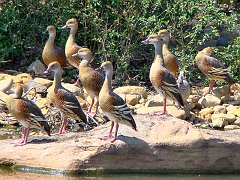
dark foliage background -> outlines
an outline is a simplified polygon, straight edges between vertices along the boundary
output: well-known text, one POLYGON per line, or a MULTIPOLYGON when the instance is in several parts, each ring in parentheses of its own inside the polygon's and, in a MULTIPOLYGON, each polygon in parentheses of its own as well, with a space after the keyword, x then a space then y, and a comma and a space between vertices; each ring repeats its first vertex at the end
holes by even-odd
POLYGON ((180 60, 181 65, 181 69, 186 71, 188 79, 194 83, 203 82, 205 78, 196 67, 194 59, 198 51, 207 46, 215 46, 216 55, 218 59, 224 61, 229 68, 232 74, 236 80, 240 80, 240 61, 239 10, 236 2, 228 1, 222 2, 214 5, 212 0, 181 0, 177 1, 155 0, 141 0, 137 1, 127 0, 70 0, 66 1, 56 0, 42 0, 38 1, 32 0, 18 0, 6 1, 2 0, 0 4, 0 70, 10 68, 24 71, 31 62, 37 59, 41 59, 41 53, 48 36, 43 33, 48 25, 52 24, 58 27, 57 32, 57 45, 64 48, 69 32, 69 30, 61 30, 60 27, 69 19, 73 17, 77 18, 79 22, 79 28, 77 36, 77 44, 88 47, 94 52, 95 60, 98 64, 107 59, 112 61, 114 65, 116 77, 116 81, 119 85, 126 84, 136 81, 147 85, 148 77, 149 67, 153 59, 153 47, 149 46, 142 46, 139 42, 151 33, 157 33, 160 29, 167 28, 171 31, 171 37, 170 48, 180 60))

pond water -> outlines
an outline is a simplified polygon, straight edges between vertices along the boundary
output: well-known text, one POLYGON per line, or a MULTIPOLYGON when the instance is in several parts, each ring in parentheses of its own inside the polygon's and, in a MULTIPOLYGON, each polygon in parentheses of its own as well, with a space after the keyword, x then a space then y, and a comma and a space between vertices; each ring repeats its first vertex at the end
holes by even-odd
POLYGON ((0 179, 4 179, 13 180, 17 179, 26 180, 32 180, 30 179, 39 180, 45 179, 48 180, 79 180, 77 179, 86 180, 204 180, 238 180, 240 179, 240 175, 209 175, 203 174, 199 175, 197 174, 191 175, 193 174, 187 175, 180 174, 168 175, 165 174, 163 175, 118 175, 120 174, 114 175, 110 175, 90 176, 82 176, 74 177, 59 175, 54 175, 36 174, 21 172, 1 172, 1 169, 0 171, 0 179))

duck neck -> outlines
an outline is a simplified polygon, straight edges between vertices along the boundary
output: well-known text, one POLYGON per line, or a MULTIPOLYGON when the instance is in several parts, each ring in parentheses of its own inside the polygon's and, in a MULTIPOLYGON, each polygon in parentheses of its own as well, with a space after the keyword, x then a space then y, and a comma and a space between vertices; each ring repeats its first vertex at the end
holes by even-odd
POLYGON ((75 36, 77 32, 78 29, 78 25, 73 26, 75 27, 71 27, 71 28, 68 40, 67 39, 68 43, 75 43, 75 36))
POLYGON ((54 74, 54 82, 53 83, 54 91, 56 94, 58 90, 61 86, 62 71, 61 69, 58 69, 54 74))
POLYGON ((159 43, 154 44, 155 48, 155 56, 154 63, 160 64, 160 65, 164 66, 163 58, 162 49, 162 45, 159 41, 159 43))
POLYGON ((82 59, 80 65, 80 66, 84 67, 82 66, 89 66, 90 63, 92 59, 92 56, 89 54, 87 55, 82 56, 82 59))
POLYGON ((102 88, 104 92, 109 94, 110 90, 112 90, 111 83, 112 78, 113 74, 113 70, 107 70, 105 76, 105 80, 102 88))

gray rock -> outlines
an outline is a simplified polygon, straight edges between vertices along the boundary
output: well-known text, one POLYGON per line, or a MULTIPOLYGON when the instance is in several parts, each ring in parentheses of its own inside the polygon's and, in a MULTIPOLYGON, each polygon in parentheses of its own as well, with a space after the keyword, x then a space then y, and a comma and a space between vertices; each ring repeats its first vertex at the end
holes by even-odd
POLYGON ((34 88, 36 89, 36 92, 42 94, 42 93, 46 93, 47 91, 47 87, 39 83, 34 81, 35 80, 30 80, 28 83, 29 89, 34 88))
POLYGON ((34 71, 36 75, 42 74, 46 69, 45 65, 39 60, 35 60, 37 61, 32 62, 28 68, 27 71, 28 72, 34 71))
POLYGON ((213 108, 214 114, 224 113, 224 115, 227 111, 226 107, 224 106, 218 105, 213 108))
POLYGON ((205 107, 213 107, 217 105, 220 105, 221 104, 221 100, 217 97, 211 94, 207 94, 206 96, 201 98, 202 99, 199 99, 198 103, 199 103, 205 107))

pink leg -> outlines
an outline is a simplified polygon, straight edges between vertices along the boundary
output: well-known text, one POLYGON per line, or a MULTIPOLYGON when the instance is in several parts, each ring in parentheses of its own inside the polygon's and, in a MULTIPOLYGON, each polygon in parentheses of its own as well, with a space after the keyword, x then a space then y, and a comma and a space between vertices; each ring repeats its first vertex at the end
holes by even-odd
POLYGON ((106 140, 114 138, 112 135, 112 131, 114 126, 114 122, 112 121, 109 133, 109 135, 101 137, 98 139, 105 140, 106 140))
POLYGON ((116 123, 116 128, 114 137, 111 139, 110 139, 112 143, 117 139, 117 137, 119 125, 120 124, 116 123))
POLYGON ((28 136, 30 129, 31 128, 25 128, 24 131, 22 139, 17 141, 12 142, 12 144, 15 144, 19 146, 26 145, 27 143, 28 136))
POLYGON ((59 132, 57 133, 51 134, 53 135, 57 135, 66 133, 66 128, 67 122, 68 122, 66 118, 63 118, 62 123, 61 121, 61 126, 59 132))
POLYGON ((205 96, 210 93, 211 93, 212 90, 215 82, 215 80, 210 80, 209 87, 208 91, 203 93, 203 96, 205 96))
POLYGON ((59 134, 63 134, 66 133, 66 128, 67 122, 68 122, 66 118, 65 117, 62 121, 62 124, 60 129, 59 134))
POLYGON ((161 111, 154 112, 154 115, 160 115, 167 114, 166 106, 166 102, 167 102, 166 96, 165 95, 163 100, 163 104, 164 108, 162 113, 161 111))
POLYGON ((97 113, 98 108, 98 104, 97 102, 96 112, 94 113, 90 112, 92 111, 92 108, 94 104, 95 100, 93 99, 92 98, 92 102, 87 112, 86 111, 87 115, 88 115, 94 118, 94 117, 97 113))

